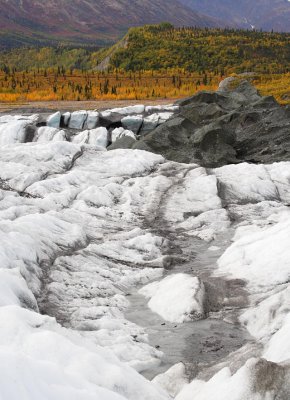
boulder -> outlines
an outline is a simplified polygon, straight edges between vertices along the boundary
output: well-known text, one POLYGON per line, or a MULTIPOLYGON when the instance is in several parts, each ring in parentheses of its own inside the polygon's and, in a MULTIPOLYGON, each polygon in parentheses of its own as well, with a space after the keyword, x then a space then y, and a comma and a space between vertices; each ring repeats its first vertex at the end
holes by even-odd
POLYGON ((133 148, 150 151, 155 153, 162 154, 165 158, 181 162, 192 162, 192 154, 189 150, 188 145, 190 136, 193 135, 196 127, 191 121, 180 116, 181 117, 175 117, 163 124, 159 126, 147 135, 141 137, 141 139, 134 144, 133 148))
POLYGON ((123 117, 121 114, 120 114, 112 112, 113 113, 105 112, 107 113, 103 112, 105 113, 101 113, 99 117, 99 122, 100 126, 106 127, 108 129, 112 129, 123 126, 122 125, 121 121, 123 117))
POLYGON ((226 92, 230 90, 231 88, 231 87, 236 80, 235 77, 228 77, 226 78, 220 82, 217 92, 222 92, 226 91, 226 92))
POLYGON ((32 142, 36 134, 36 127, 32 124, 28 124, 25 128, 25 137, 24 142, 27 143, 32 142))
POLYGON ((196 131, 194 135, 190 138, 190 142, 193 153, 193 158, 202 162, 202 163, 212 167, 218 166, 224 164, 233 163, 237 162, 236 156, 236 152, 232 145, 234 144, 234 137, 225 130, 217 123, 213 123, 204 127, 203 127, 196 131))
MULTIPOLYGON (((176 103, 179 107, 179 113, 141 137, 133 147, 161 154, 168 159, 179 162, 196 162, 205 167, 216 167, 231 163, 245 162, 268 163, 290 159, 290 114, 288 108, 280 106, 273 97, 269 96, 264 97, 259 94, 256 88, 247 81, 234 78, 230 78, 221 83, 217 92, 210 92, 204 91, 176 103)), ((146 127, 147 120, 142 126, 146 127)))
POLYGON ((207 120, 210 120, 214 118, 218 118, 226 114, 226 112, 222 107, 215 103, 209 103, 211 104, 204 103, 200 103, 202 104, 192 105, 186 105, 186 106, 182 108, 181 113, 182 116, 190 120, 197 125, 202 123, 207 120))
POLYGON ((149 132, 156 128, 159 124, 159 120, 160 120, 159 114, 156 113, 144 118, 142 128, 140 132, 139 133, 140 135, 144 135, 149 132))
POLYGON ((131 149, 135 143, 136 141, 135 139, 129 136, 124 136, 117 140, 108 147, 107 146, 107 150, 124 149, 131 149))

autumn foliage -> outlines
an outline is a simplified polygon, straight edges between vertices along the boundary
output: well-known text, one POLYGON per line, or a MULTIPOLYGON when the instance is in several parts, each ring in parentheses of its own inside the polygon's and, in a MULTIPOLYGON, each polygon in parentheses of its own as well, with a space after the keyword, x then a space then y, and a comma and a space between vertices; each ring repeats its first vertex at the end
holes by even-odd
POLYGON ((258 32, 254 31, 184 28, 173 28, 169 23, 155 26, 147 26, 130 30, 125 41, 125 46, 115 46, 116 50, 107 49, 97 52, 84 49, 48 48, 36 49, 17 49, 2 55, 0 63, 0 102, 79 100, 135 100, 165 98, 171 99, 188 96, 203 89, 214 90, 225 76, 245 73, 264 94, 273 94, 282 104, 290 103, 290 34, 258 32), (107 71, 101 71, 98 64, 110 54, 107 71))

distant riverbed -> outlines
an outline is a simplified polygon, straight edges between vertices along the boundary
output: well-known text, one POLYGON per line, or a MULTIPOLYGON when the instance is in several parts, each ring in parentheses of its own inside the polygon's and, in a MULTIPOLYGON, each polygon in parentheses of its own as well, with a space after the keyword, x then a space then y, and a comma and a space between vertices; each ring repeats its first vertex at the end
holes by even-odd
POLYGON ((93 109, 98 109, 98 110, 129 106, 130 105, 140 104, 149 105, 166 104, 173 103, 178 99, 170 99, 166 98, 162 99, 159 98, 155 100, 118 100, 78 101, 54 101, 34 102, 12 103, 6 103, 0 102, 0 113, 8 112, 11 113, 42 113, 56 111, 74 111, 82 109, 88 110, 93 109))

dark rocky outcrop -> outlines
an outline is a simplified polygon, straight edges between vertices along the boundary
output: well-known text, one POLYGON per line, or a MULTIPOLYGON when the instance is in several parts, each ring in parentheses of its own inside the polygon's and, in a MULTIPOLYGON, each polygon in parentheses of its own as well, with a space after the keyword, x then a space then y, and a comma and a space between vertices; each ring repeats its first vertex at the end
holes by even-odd
POLYGON ((134 144, 133 148, 143 149, 161 154, 170 160, 187 163, 196 162, 206 167, 215 167, 231 163, 247 162, 260 163, 267 163, 285 160, 290 160, 290 114, 288 109, 279 105, 272 96, 263 97, 247 80, 241 81, 234 78, 226 78, 216 92, 201 92, 191 97, 177 102, 180 107, 180 112, 172 118, 143 137, 134 144))
POLYGON ((128 149, 132 148, 136 141, 135 139, 129 136, 124 136, 122 137, 107 147, 107 150, 124 149, 128 149))
POLYGON ((24 141, 25 143, 30 142, 32 142, 34 137, 36 133, 36 126, 35 126, 32 124, 28 124, 25 128, 25 132, 24 141))
POLYGON ((99 122, 100 126, 106 127, 108 129, 112 129, 123 126, 122 125, 121 121, 123 117, 123 116, 117 113, 110 113, 109 115, 105 116, 100 115, 99 122))

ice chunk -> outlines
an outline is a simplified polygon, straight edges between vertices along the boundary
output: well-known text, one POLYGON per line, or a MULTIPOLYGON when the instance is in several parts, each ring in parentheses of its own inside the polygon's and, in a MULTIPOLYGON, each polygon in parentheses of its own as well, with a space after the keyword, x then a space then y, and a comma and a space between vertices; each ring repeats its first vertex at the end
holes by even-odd
POLYGON ((44 142, 55 141, 65 141, 66 139, 66 135, 65 131, 50 127, 40 127, 37 132, 36 137, 35 135, 34 141, 41 142, 46 143, 44 142))
POLYGON ((205 294, 203 283, 201 282, 199 278, 180 273, 180 274, 171 275, 158 282, 154 282, 140 289, 140 293, 150 299, 148 306, 155 312, 167 321, 181 323, 203 317, 204 311, 203 306, 205 294))
POLYGON ((121 122, 124 129, 132 131, 136 134, 138 133, 142 125, 143 121, 143 117, 139 116, 127 116, 123 118, 122 118, 121 122))
POLYGON ((0 124, 0 146, 6 145, 7 144, 20 143, 24 143, 26 140, 26 136, 27 132, 26 129, 31 122, 29 119, 23 120, 19 119, 15 119, 11 121, 9 121, 6 123, 0 124))
POLYGON ((132 139, 136 139, 135 135, 132 131, 128 130, 123 129, 125 128, 119 127, 121 128, 115 128, 112 132, 111 136, 111 140, 113 143, 117 140, 125 136, 128 136, 134 138, 132 139))
POLYGON ((86 122, 86 125, 87 129, 94 129, 98 126, 99 118, 99 113, 95 111, 90 111, 89 110, 88 115, 86 122))
POLYGON ((150 131, 157 127, 159 123, 160 119, 159 114, 152 114, 152 115, 145 117, 143 122, 141 134, 145 134, 150 131))
POLYGON ((90 130, 86 130, 74 136, 72 140, 73 143, 83 144, 87 144, 94 147, 99 147, 106 148, 108 145, 108 132, 106 128, 102 127, 90 130))
POLYGON ((83 129, 85 122, 87 118, 87 111, 82 110, 80 111, 76 111, 72 113, 69 122, 69 128, 73 129, 77 129, 79 130, 83 129))
POLYGON ((48 117, 47 122, 47 126, 50 127, 54 128, 58 128, 60 127, 61 113, 59 112, 57 112, 48 117))
POLYGON ((97 146, 105 148, 108 146, 108 132, 106 128, 102 127, 101 127, 89 131, 89 135, 88 144, 92 146, 97 146))
POLYGON ((87 130, 84 131, 79 133, 72 138, 72 142, 78 144, 83 144, 88 143, 89 137, 89 131, 87 130))
POLYGON ((101 113, 103 117, 107 117, 111 115, 113 113, 115 113, 123 115, 142 114, 145 110, 145 106, 143 105, 134 105, 136 106, 131 106, 120 108, 116 108, 108 110, 106 110, 101 113))

